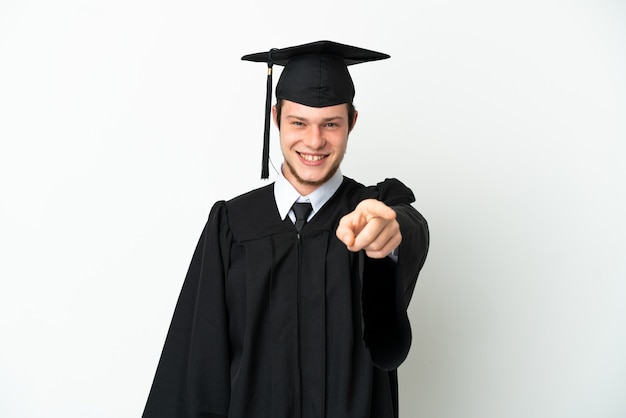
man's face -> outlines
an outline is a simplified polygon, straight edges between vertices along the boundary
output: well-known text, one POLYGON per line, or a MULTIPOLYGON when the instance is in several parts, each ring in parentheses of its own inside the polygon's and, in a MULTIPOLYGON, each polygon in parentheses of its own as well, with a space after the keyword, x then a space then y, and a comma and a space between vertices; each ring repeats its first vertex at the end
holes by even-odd
MULTIPOLYGON (((281 147, 284 158, 283 176, 304 196, 310 193, 333 176, 339 167, 347 147, 349 129, 347 105, 343 104, 320 108, 310 107, 293 102, 284 99, 281 110, 280 137, 281 147)), ((276 107, 273 108, 274 121, 276 122, 276 107)))

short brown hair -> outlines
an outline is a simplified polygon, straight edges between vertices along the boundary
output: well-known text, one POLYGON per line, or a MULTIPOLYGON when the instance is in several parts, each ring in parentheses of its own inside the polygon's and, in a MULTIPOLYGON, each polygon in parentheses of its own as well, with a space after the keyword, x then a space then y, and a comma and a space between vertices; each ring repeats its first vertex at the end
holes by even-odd
MULTIPOLYGON (((350 132, 354 125, 355 119, 356 109, 353 103, 345 103, 347 107, 348 115, 348 126, 350 132)), ((282 108, 283 99, 278 99, 276 105, 276 112, 278 129, 280 129, 281 114, 282 108)))

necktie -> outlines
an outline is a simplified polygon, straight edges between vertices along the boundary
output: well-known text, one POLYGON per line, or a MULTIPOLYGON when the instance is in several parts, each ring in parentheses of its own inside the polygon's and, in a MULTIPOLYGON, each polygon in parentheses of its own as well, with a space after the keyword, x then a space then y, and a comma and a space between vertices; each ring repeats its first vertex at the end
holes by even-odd
POLYGON ((307 202, 293 204, 292 209, 295 215, 296 219, 295 226, 298 232, 301 232, 302 228, 306 224, 308 216, 312 210, 311 204, 307 202))

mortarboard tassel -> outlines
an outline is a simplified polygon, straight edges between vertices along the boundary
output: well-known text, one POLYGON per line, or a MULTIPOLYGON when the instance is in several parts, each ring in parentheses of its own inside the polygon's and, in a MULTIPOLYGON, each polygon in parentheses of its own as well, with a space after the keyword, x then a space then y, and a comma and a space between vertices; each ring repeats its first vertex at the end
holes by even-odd
POLYGON ((269 157, 270 135, 271 108, 272 92, 273 83, 272 80, 273 63, 272 58, 272 52, 274 49, 269 50, 267 66, 268 65, 266 93, 265 118, 265 123, 263 147, 262 158, 262 171, 261 178, 266 180, 269 176, 269 157))

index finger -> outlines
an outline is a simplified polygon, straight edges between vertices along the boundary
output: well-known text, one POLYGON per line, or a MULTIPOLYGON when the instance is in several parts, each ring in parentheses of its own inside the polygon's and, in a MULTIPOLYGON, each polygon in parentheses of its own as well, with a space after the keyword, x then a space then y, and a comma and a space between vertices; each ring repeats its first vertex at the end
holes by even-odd
POLYGON ((363 216, 365 216, 368 221, 375 217, 379 217, 385 219, 391 220, 396 218, 396 212, 390 207, 381 201, 373 199, 367 199, 360 202, 355 210, 361 212, 363 216))
POLYGON ((351 212, 341 218, 338 226, 336 230, 336 236, 348 247, 354 246, 355 239, 361 228, 357 225, 359 221, 360 215, 356 214, 355 212, 351 212))

